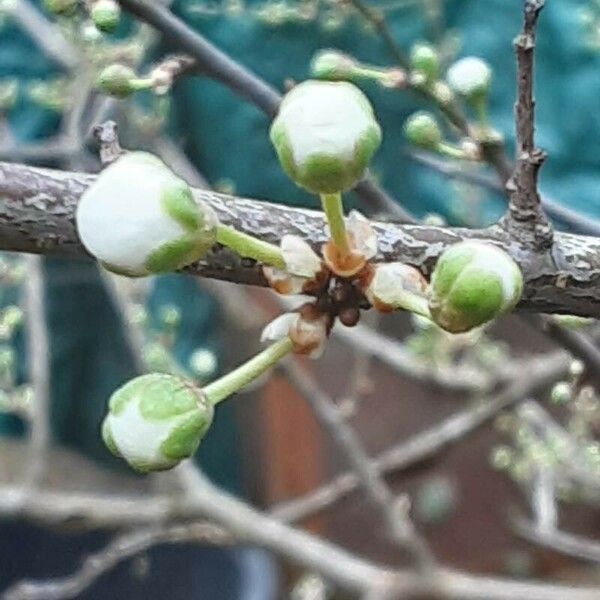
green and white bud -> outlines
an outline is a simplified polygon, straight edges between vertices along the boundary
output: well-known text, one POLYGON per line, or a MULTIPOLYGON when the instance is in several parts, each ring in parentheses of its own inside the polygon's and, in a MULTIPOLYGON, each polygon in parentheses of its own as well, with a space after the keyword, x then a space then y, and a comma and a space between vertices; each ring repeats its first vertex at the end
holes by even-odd
POLYGON ((74 10, 75 7, 77 6, 78 0, 43 0, 43 6, 50 12, 54 14, 61 15, 67 14, 74 10))
POLYGON ((121 10, 119 4, 114 0, 97 0, 91 5, 90 15, 93 22, 97 29, 106 33, 111 33, 115 31, 119 25, 121 14, 121 10))
POLYGON ((327 49, 317 52, 311 61, 310 68, 311 75, 317 79, 334 80, 344 80, 351 79, 354 73, 357 63, 353 58, 339 51, 327 49))
POLYGON ((470 99, 474 99, 486 95, 489 89, 491 83, 492 73, 491 69, 487 63, 481 59, 476 57, 466 57, 454 63, 448 70, 447 75, 447 80, 451 88, 458 94, 470 99))
POLYGON ((437 51, 431 46, 427 44, 417 44, 412 47, 410 58, 410 62, 412 70, 422 73, 425 77, 425 81, 430 82, 434 81, 439 78, 440 68, 440 61, 437 51))
POLYGON ((119 98, 126 98, 137 91, 152 88, 152 81, 148 79, 139 78, 133 69, 127 65, 117 64, 113 64, 104 68, 97 77, 96 86, 103 93, 119 98))
POLYGON ((429 306, 433 320, 442 328, 453 333, 464 332, 481 325, 512 309, 520 299, 523 286, 523 278, 519 267, 507 253, 493 245, 477 241, 465 241, 452 246, 443 252, 436 265, 431 278, 429 306))
POLYGON ((419 111, 408 118, 404 125, 404 131, 409 142, 418 147, 429 150, 437 150, 443 139, 442 133, 439 125, 436 119, 431 113, 424 111, 419 111))
POLYGON ((143 473, 170 469, 194 453, 212 422, 214 409, 201 390, 182 378, 167 374, 151 373, 133 379, 114 392, 109 401, 109 411, 102 424, 102 435, 105 445, 114 455, 122 458, 135 470, 143 473))
POLYGON ((122 156, 104 170, 82 196, 76 211, 76 225, 79 236, 86 249, 110 271, 132 277, 177 270, 198 260, 208 252, 215 242, 218 219, 209 205, 195 203, 190 187, 153 154, 133 151, 122 156))
POLYGON ((285 97, 270 130, 270 137, 283 168, 294 182, 312 192, 320 194, 330 194, 344 191, 352 187, 361 179, 368 164, 381 141, 381 132, 368 99, 358 88, 347 82, 328 82, 311 80, 297 85, 285 97))

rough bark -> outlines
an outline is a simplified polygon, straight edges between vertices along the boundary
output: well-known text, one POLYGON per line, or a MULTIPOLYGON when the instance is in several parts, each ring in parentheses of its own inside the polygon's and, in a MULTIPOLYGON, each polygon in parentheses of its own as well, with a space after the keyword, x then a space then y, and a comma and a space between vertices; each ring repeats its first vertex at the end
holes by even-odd
MULTIPOLYGON (((482 230, 444 228, 386 223, 373 223, 379 234, 379 261, 401 261, 417 267, 427 276, 444 248, 463 239, 484 239, 502 246, 519 264, 524 273, 525 287, 520 307, 538 312, 575 314, 600 318, 600 239, 561 233, 556 234, 554 244, 549 250, 534 250, 511 237, 507 230, 498 225, 482 230)), ((75 207, 83 192, 95 180, 93 175, 43 169, 0 162, 0 250, 78 257, 86 254, 77 236, 74 221, 75 207)), ((326 240, 323 216, 320 212, 287 207, 256 200, 232 197, 204 190, 195 190, 196 197, 210 203, 223 222, 267 241, 278 242, 285 233, 292 233, 301 236, 317 248, 326 240)), ((223 248, 216 248, 206 259, 190 267, 186 271, 202 276, 254 285, 266 285, 259 266, 253 261, 239 258, 223 248)))

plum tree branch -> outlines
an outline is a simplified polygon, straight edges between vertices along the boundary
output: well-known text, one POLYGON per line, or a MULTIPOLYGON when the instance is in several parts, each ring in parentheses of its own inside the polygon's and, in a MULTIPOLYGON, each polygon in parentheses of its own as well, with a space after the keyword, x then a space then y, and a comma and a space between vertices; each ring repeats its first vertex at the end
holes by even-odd
MULTIPOLYGON (((481 239, 500 245, 520 264, 526 284, 520 307, 538 312, 553 313, 567 313, 598 318, 600 314, 600 239, 557 233, 551 252, 526 249, 501 226, 473 230, 384 223, 373 223, 379 237, 378 261, 401 261, 414 266, 428 275, 442 251, 448 246, 464 239, 481 239)), ((69 256, 85 256, 85 252, 77 236, 74 224, 74 214, 77 203, 84 191, 96 179, 93 175, 50 170, 0 162, 0 250, 69 256)), ((326 240, 324 217, 320 212, 288 207, 255 200, 232 197, 205 190, 195 190, 195 196, 211 205, 223 223, 264 240, 276 243, 287 233, 299 235, 317 249, 326 240)), ((241 258, 217 246, 206 259, 188 268, 187 272, 202 276, 254 285, 267 285, 259 266, 253 261, 241 258)))
POLYGON ((522 31, 517 37, 514 44, 517 58, 517 99, 515 107, 516 139, 516 164, 512 175, 506 185, 509 196, 509 209, 505 222, 511 233, 525 244, 540 249, 551 247, 553 237, 553 231, 543 210, 537 187, 538 172, 545 159, 545 153, 535 146, 534 135, 535 116, 533 92, 535 35, 536 26, 539 14, 544 5, 544 0, 524 0, 524 23, 522 31))

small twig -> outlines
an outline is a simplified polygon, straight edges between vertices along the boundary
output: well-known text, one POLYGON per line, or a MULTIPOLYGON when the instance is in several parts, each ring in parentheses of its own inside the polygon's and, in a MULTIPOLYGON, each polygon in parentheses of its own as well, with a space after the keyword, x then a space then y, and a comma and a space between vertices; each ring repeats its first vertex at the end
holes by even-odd
POLYGON ((117 124, 114 121, 110 120, 94 127, 93 133, 100 146, 99 152, 102 165, 107 166, 119 158, 124 152, 119 143, 117 124))
MULTIPOLYGON (((373 461, 377 469, 383 473, 397 472, 436 456, 441 451, 449 445, 463 439, 505 409, 529 395, 550 385, 566 375, 570 361, 563 351, 539 359, 536 365, 530 364, 522 375, 516 376, 508 387, 486 401, 482 401, 421 432, 378 455, 373 461)), ((332 481, 309 493, 278 505, 272 509, 274 515, 289 522, 298 521, 328 508, 357 489, 359 482, 353 473, 345 472, 335 477, 332 481)))
POLYGON ((289 360, 282 365, 290 381, 300 392, 312 408, 317 418, 326 429, 346 459, 373 505, 378 508, 393 539, 414 558, 417 567, 422 569, 430 567, 435 561, 426 543, 416 532, 407 514, 401 507, 363 447, 361 442, 354 430, 341 415, 334 401, 319 388, 311 377, 298 366, 296 362, 289 360))
POLYGON ((566 349, 583 362, 586 367, 587 374, 594 382, 596 386, 600 386, 600 351, 594 342, 586 335, 580 332, 572 330, 562 326, 550 317, 542 315, 531 315, 522 318, 533 327, 542 331, 559 345, 566 349))
MULTIPOLYGON (((472 184, 502 195, 507 194, 504 185, 495 177, 491 174, 487 174, 464 169, 461 163, 440 159, 429 153, 416 151, 408 151, 407 155, 417 162, 439 173, 445 177, 472 184)), ((542 196, 541 201, 544 209, 549 216, 567 227, 569 232, 600 237, 600 223, 596 220, 590 218, 564 206, 546 196, 542 196)))
POLYGON ((505 220, 506 226, 519 241, 537 250, 544 250, 552 245, 553 231, 543 211, 537 187, 538 172, 545 158, 545 152, 535 147, 534 136, 534 125, 535 121, 533 92, 535 33, 538 16, 544 5, 544 0, 524 0, 524 25, 522 31, 515 41, 515 48, 517 59, 517 99, 515 107, 516 139, 516 164, 513 174, 507 184, 509 195, 509 211, 505 220))
POLYGON ((167 526, 158 525, 131 531, 114 538, 107 546, 87 557, 80 568, 71 575, 61 578, 45 580, 26 580, 13 585, 2 594, 3 600, 63 600, 76 598, 95 583, 101 576, 112 569, 120 563, 153 547, 162 544, 217 543, 221 545, 229 542, 231 538, 219 527, 207 522, 196 522, 167 526))
POLYGON ((5 3, 11 15, 21 27, 47 56, 59 65, 69 70, 75 69, 79 61, 76 50, 71 44, 61 33, 58 27, 47 19, 29 0, 18 0, 5 3))
POLYGON ((25 470, 23 478, 23 492, 25 497, 38 486, 43 476, 51 437, 49 416, 50 406, 50 393, 49 340, 45 312, 45 286, 43 270, 43 258, 35 256, 31 256, 26 259, 27 265, 27 277, 23 291, 24 295, 23 303, 26 320, 27 348, 27 364, 33 397, 33 403, 30 421, 30 438, 25 470))

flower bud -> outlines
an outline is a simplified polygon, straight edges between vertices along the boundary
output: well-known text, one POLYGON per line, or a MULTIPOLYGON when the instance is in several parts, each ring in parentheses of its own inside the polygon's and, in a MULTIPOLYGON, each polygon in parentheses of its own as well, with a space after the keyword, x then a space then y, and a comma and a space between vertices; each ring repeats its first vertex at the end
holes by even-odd
POLYGON ((115 31, 119 24, 121 13, 119 4, 113 0, 97 0, 91 5, 90 16, 95 26, 101 31, 107 33, 111 33, 115 31))
POLYGON ((76 223, 79 236, 86 249, 109 270, 127 276, 139 276, 176 270, 194 262, 206 254, 216 241, 217 217, 209 206, 195 202, 190 187, 155 156, 142 152, 132 152, 122 156, 104 170, 82 196, 76 211, 76 223))
POLYGON ((109 411, 102 424, 102 435, 105 445, 114 455, 123 458, 135 471, 146 472, 170 469, 193 454, 212 422, 214 409, 200 390, 182 378, 166 374, 151 373, 133 379, 114 392, 109 401, 109 411))
POLYGON ((285 97, 270 130, 270 137, 284 170, 296 184, 312 192, 321 194, 341 192, 352 187, 361 179, 370 160, 381 141, 381 131, 369 102, 365 95, 352 84, 344 82, 306 81, 293 88, 285 97))
POLYGON ((78 0, 43 0, 43 4, 46 9, 53 14, 62 15, 66 14, 70 12, 77 6, 78 0))
POLYGON ((368 286, 365 290, 365 294, 370 303, 377 309, 383 312, 387 312, 400 308, 410 308, 413 299, 418 298, 424 299, 426 295, 427 283, 422 274, 416 269, 400 262, 374 264, 374 274, 368 286))
POLYGON ((120 64, 113 64, 104 68, 100 73, 97 79, 96 85, 99 90, 105 94, 114 96, 118 98, 125 98, 140 89, 137 83, 139 81, 134 70, 128 66, 120 64))
POLYGON ((261 337, 261 342, 274 342, 288 336, 292 339, 294 353, 306 355, 314 359, 320 358, 324 350, 331 328, 331 318, 327 315, 318 313, 313 304, 306 304, 301 307, 299 312, 286 313, 277 317, 264 328, 261 337))
POLYGON ((488 64, 484 61, 476 57, 466 57, 456 62, 448 69, 447 76, 447 80, 450 86, 456 93, 466 97, 471 98, 483 96, 488 92, 491 81, 492 73, 488 64))
POLYGON ((521 295, 523 284, 523 278, 519 267, 507 253, 493 245, 477 241, 465 241, 454 245, 444 251, 438 260, 432 275, 430 290, 429 306, 433 320, 442 328, 453 333, 464 332, 483 324, 508 311, 516 305, 521 295))
POLYGON ((423 74, 428 82, 436 80, 439 76, 440 68, 440 63, 437 51, 431 46, 427 44, 416 44, 412 49, 410 59, 412 69, 423 74))
POLYGON ((434 116, 430 113, 424 111, 420 111, 410 116, 405 123, 404 128, 405 135, 410 142, 416 146, 425 149, 432 150, 436 150, 442 141, 442 133, 438 124, 434 116))
POLYGON ((357 62, 349 56, 341 52, 334 50, 321 50, 313 58, 311 62, 310 69, 311 74, 317 79, 334 80, 342 80, 351 79, 357 62))

